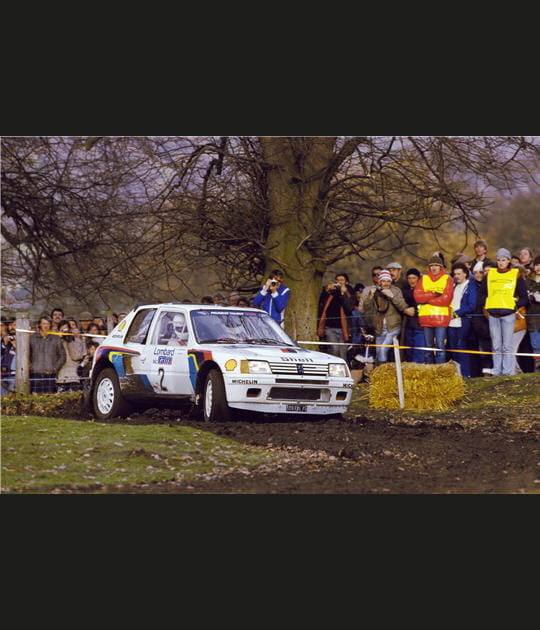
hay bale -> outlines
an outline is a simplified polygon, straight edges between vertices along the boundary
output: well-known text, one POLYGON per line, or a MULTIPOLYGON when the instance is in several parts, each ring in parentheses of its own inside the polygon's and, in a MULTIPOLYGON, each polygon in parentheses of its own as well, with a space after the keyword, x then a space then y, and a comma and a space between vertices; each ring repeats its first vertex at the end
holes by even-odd
MULTIPOLYGON (((412 409, 447 410, 456 402, 462 399, 465 393, 463 378, 459 374, 455 362, 451 361, 446 363, 428 365, 413 363, 402 363, 402 371, 405 408, 412 409)), ((400 409, 396 370, 395 363, 384 363, 373 370, 370 380, 369 395, 369 403, 372 408, 400 409)))

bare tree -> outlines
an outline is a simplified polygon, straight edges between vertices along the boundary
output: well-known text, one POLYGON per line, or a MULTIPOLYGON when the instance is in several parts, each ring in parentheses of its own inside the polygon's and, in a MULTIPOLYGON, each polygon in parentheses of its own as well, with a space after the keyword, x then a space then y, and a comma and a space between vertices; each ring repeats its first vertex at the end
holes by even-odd
POLYGON ((92 303, 98 299, 106 301, 119 292, 131 297, 134 293, 152 289, 152 274, 160 274, 154 254, 155 243, 147 235, 153 224, 148 196, 145 186, 150 170, 153 177, 159 169, 139 146, 136 156, 129 139, 105 138, 89 152, 83 138, 2 138, 2 234, 10 253, 8 264, 2 265, 6 278, 24 278, 35 299, 51 299, 67 291, 84 303, 92 303))
POLYGON ((197 255, 217 261, 229 281, 250 283, 254 276, 259 278, 275 266, 282 267, 292 292, 287 313, 287 328, 296 336, 310 339, 314 337, 316 306, 323 274, 329 266, 352 254, 362 257, 373 251, 388 253, 407 245, 408 234, 415 228, 437 231, 447 224, 457 222, 474 235, 476 222, 489 205, 495 188, 511 188, 537 172, 538 145, 524 137, 351 137, 261 138, 229 138, 227 142, 207 138, 191 147, 190 159, 183 162, 176 190, 179 200, 196 193, 196 212, 190 214, 174 201, 175 194, 167 195, 183 224, 190 223, 195 227, 198 244, 197 255), (195 164, 199 165, 200 179, 196 188, 192 176, 195 164), (181 185, 189 178, 188 187, 181 185))
POLYGON ((85 280, 80 298, 95 294, 103 298, 118 290, 136 298, 169 299, 188 282, 193 269, 214 274, 221 285, 255 291, 265 274, 276 265, 284 269, 291 293, 286 326, 296 338, 314 338, 317 301, 325 269, 352 254, 364 258, 374 251, 386 254, 406 245, 412 228, 438 231, 443 226, 458 221, 466 232, 475 233, 476 223, 490 203, 493 190, 533 182, 538 169, 539 147, 534 137, 360 137, 262 137, 4 138, 2 142, 2 181, 3 235, 17 253, 19 268, 25 269, 34 286, 53 293, 57 288, 73 287, 77 274, 85 280))

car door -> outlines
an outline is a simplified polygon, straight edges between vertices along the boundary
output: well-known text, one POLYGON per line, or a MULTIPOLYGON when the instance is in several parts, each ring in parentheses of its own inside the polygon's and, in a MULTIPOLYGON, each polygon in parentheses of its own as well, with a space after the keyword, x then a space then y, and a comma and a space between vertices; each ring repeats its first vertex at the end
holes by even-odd
POLYGON ((163 310, 158 314, 155 324, 152 329, 147 351, 147 373, 150 384, 156 393, 165 396, 187 396, 194 393, 189 375, 188 358, 188 352, 192 333, 189 326, 187 313, 182 310, 163 310), (178 315, 183 316, 185 323, 182 336, 178 337, 175 333, 173 322, 178 315))
POLYGON ((148 367, 151 363, 151 346, 148 342, 152 327, 157 312, 157 308, 143 308, 136 313, 124 338, 124 344, 129 352, 123 353, 122 362, 124 374, 121 374, 121 386, 124 394, 130 396, 145 396, 155 392, 148 378, 148 367))

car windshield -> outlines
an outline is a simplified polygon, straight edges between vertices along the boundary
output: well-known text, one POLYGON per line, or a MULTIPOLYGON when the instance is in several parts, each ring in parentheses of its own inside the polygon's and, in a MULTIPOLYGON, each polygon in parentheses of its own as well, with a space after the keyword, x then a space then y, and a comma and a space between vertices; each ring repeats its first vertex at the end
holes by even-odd
POLYGON ((202 310, 191 311, 191 319, 198 343, 247 343, 265 345, 282 345, 295 346, 293 342, 273 318, 263 312, 235 310, 231 309, 226 311, 202 310))

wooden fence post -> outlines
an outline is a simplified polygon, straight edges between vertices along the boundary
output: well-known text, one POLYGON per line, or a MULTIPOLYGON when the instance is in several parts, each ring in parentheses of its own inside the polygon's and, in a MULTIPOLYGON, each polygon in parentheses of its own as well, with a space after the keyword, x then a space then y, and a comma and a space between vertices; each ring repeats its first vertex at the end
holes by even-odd
POLYGON ((399 343, 396 337, 394 337, 393 340, 396 374, 397 378, 399 401, 400 407, 402 410, 404 407, 404 395, 403 382, 400 353, 399 343))
POLYGON ((27 313, 22 313, 16 315, 16 384, 16 392, 19 394, 28 394, 30 390, 30 334, 21 330, 30 330, 30 321, 27 313))

